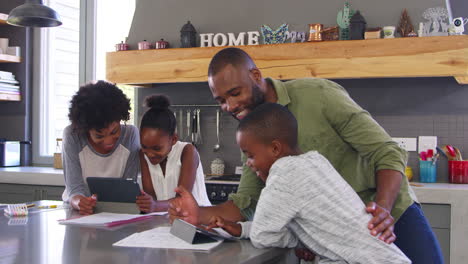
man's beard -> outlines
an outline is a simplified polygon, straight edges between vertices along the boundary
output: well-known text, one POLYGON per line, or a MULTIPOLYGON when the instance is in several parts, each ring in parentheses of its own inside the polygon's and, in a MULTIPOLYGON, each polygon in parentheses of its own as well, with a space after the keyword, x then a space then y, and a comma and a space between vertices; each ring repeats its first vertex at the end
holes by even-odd
POLYGON ((258 106, 264 103, 265 103, 265 96, 262 92, 260 88, 257 84, 253 83, 252 88, 252 100, 250 106, 247 108, 252 111, 253 110, 258 106))
MULTIPOLYGON (((262 92, 260 88, 257 84, 253 83, 252 86, 251 90, 252 92, 252 97, 250 103, 246 108, 249 112, 252 111, 258 106, 264 103, 265 101, 265 96, 262 92)), ((230 114, 237 120, 239 120, 235 114, 233 113, 230 114)))

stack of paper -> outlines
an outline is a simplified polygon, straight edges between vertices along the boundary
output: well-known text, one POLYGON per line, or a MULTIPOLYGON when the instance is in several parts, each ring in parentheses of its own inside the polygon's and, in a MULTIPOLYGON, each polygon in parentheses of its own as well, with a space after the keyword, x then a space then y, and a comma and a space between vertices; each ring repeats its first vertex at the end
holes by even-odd
POLYGON ((150 218, 154 215, 164 215, 168 212, 157 212, 144 215, 138 214, 124 214, 110 213, 104 212, 102 213, 94 214, 92 215, 69 219, 63 220, 59 220, 59 224, 80 225, 84 226, 105 227, 113 227, 124 224, 131 223, 142 220, 150 218))
POLYGON ((221 239, 215 242, 195 244, 190 244, 179 238, 175 236, 170 233, 170 227, 158 227, 153 229, 139 233, 135 233, 113 244, 113 246, 122 247, 136 247, 153 248, 176 249, 185 249, 203 251, 208 251, 221 244, 224 241, 221 239))
POLYGON ((0 99, 5 98, 20 100, 20 89, 18 85, 18 81, 16 79, 15 81, 15 76, 10 72, 0 71, 0 99))

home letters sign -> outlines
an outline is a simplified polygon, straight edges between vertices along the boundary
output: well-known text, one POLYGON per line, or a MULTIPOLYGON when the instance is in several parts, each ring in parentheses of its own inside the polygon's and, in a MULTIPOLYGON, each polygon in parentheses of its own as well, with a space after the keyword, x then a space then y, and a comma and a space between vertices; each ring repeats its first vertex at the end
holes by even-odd
POLYGON ((227 33, 227 35, 223 33, 210 33, 200 34, 200 47, 225 46, 254 45, 259 45, 259 39, 260 33, 257 31, 251 31, 247 32, 240 32, 236 37, 234 33, 227 33), (247 35, 247 44, 244 43, 247 35))

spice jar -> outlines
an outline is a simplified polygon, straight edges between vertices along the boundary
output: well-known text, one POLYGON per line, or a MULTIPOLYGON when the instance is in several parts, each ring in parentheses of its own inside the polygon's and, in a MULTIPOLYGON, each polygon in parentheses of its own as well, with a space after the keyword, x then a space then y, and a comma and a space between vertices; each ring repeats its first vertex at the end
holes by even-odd
POLYGON ((115 45, 116 49, 116 51, 122 51, 129 50, 129 46, 128 44, 123 42, 124 41, 120 41, 122 42, 115 45))
POLYGON ((314 41, 322 41, 322 37, 321 33, 323 26, 322 24, 309 24, 309 36, 308 40, 309 42, 314 41))
POLYGON ((141 50, 151 49, 151 43, 145 40, 144 41, 138 42, 138 49, 141 50))
POLYGON ((54 168, 59 169, 63 169, 62 158, 62 140, 61 138, 57 138, 56 141, 56 150, 54 154, 54 168))
POLYGON ((155 49, 165 49, 169 48, 169 42, 165 41, 163 40, 165 39, 161 39, 161 40, 156 42, 155 45, 155 49))
POLYGON ((224 161, 219 158, 217 158, 213 160, 211 164, 211 174, 216 175, 223 175, 224 173, 224 167, 225 169, 224 161))

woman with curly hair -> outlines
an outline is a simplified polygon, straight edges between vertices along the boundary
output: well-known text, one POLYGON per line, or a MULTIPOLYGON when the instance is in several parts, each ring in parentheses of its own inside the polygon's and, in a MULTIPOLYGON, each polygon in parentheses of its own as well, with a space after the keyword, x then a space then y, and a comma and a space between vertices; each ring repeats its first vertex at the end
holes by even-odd
POLYGON ((136 179, 139 171, 139 134, 137 128, 131 125, 121 124, 121 121, 128 121, 130 116, 130 101, 121 90, 114 85, 104 81, 83 85, 72 98, 68 115, 71 125, 65 128, 63 136, 63 161, 64 175, 66 188, 62 196, 64 201, 69 202, 71 206, 82 214, 92 214, 97 200, 95 196, 91 194, 85 181, 86 177, 119 177, 136 179))

